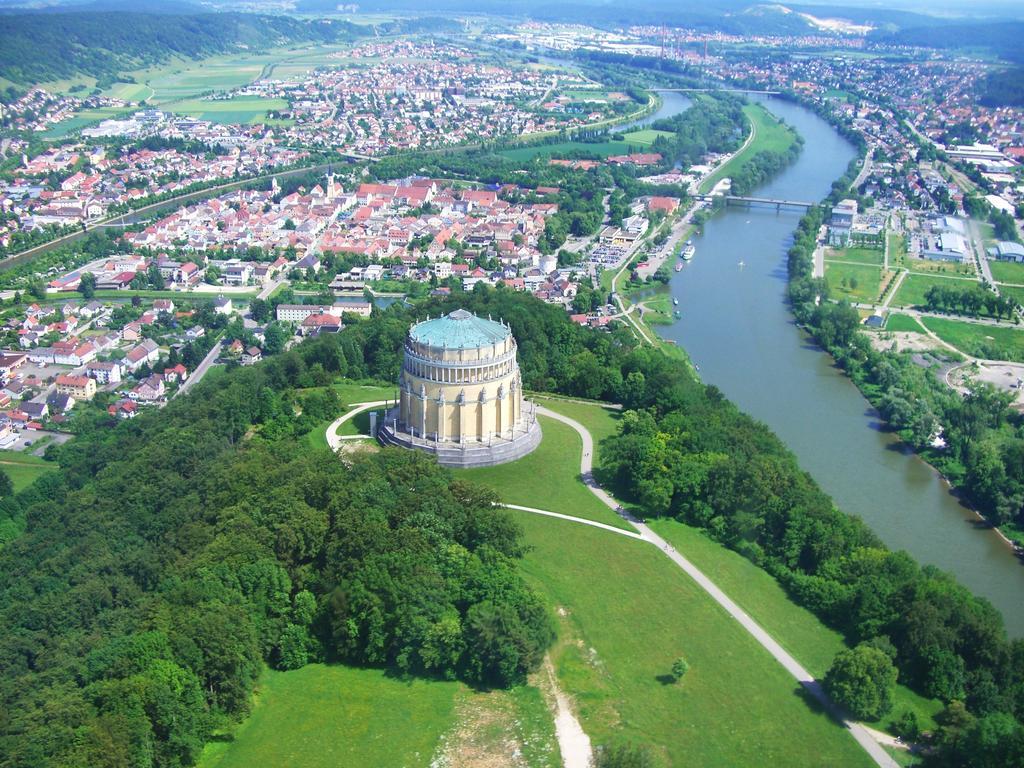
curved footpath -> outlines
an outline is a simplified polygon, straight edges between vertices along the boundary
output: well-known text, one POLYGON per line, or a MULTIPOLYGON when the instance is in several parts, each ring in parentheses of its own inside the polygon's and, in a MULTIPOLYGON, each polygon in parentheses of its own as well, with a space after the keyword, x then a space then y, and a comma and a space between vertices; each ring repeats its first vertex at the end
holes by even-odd
MULTIPOLYGON (((878 742, 889 741, 888 737, 847 718, 828 697, 821 684, 777 642, 700 570, 645 524, 631 515, 597 483, 593 476, 593 439, 588 430, 578 421, 538 405, 538 414, 557 420, 573 428, 581 436, 583 447, 580 465, 581 477, 588 489, 604 504, 634 527, 637 532, 620 529, 600 522, 525 506, 502 504, 507 508, 547 516, 599 528, 613 533, 643 540, 655 545, 702 588, 795 678, 800 685, 849 730, 851 734, 880 768, 900 768, 878 742)), ((337 451, 346 437, 337 435, 337 428, 362 411, 385 405, 385 401, 355 404, 348 412, 330 424, 326 431, 327 442, 332 451, 337 451)))
POLYGON ((354 404, 352 408, 329 425, 326 431, 326 440, 329 447, 332 452, 337 452, 345 439, 366 439, 367 435, 342 436, 337 434, 338 428, 345 422, 353 418, 358 414, 369 409, 386 405, 390 401, 374 401, 354 404))
MULTIPOLYGON (((577 421, 540 406, 537 413, 561 422, 573 428, 582 438, 583 446, 580 469, 583 481, 597 498, 636 528, 643 539, 657 546, 701 587, 761 645, 812 695, 847 728, 876 764, 882 768, 898 768, 898 765, 878 743, 866 727, 845 717, 829 698, 818 681, 805 669, 744 611, 737 605, 701 571, 647 526, 627 513, 593 478, 593 440, 588 430, 577 421)), ((577 520, 592 525, 593 521, 577 520)))

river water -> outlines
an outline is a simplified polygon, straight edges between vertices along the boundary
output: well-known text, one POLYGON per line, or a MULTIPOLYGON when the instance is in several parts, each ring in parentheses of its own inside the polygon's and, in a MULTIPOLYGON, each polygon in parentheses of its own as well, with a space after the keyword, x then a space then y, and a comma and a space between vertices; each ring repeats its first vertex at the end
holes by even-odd
MULTIPOLYGON (((939 475, 885 429, 878 415, 853 384, 795 324, 786 302, 786 254, 801 213, 762 208, 729 208, 716 215, 694 239, 696 257, 671 279, 670 293, 678 299, 682 317, 670 326, 658 327, 661 335, 685 347, 706 382, 717 386, 743 410, 769 425, 798 457, 800 463, 834 499, 840 508, 861 517, 890 548, 907 550, 917 559, 951 572, 973 592, 989 599, 1003 613, 1010 636, 1024 637, 1024 566, 995 532, 977 528, 974 515, 957 501, 939 475)), ((825 122, 800 106, 775 98, 762 102, 805 137, 804 151, 795 164, 755 192, 759 196, 799 200, 818 200, 828 194, 832 182, 841 176, 856 151, 825 122)))

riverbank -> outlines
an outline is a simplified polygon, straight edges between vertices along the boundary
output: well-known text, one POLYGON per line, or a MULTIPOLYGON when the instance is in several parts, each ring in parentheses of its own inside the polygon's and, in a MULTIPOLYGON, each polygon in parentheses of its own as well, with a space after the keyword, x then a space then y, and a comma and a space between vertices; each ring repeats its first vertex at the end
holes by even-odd
POLYGON ((750 132, 742 147, 724 162, 699 185, 700 193, 705 194, 712 190, 723 178, 732 178, 751 162, 760 152, 769 152, 781 155, 788 153, 797 139, 794 131, 772 115, 764 106, 758 103, 744 104, 743 110, 750 122, 750 132))
MULTIPOLYGON (((1024 537, 1017 521, 994 516, 979 507, 986 502, 994 508, 1013 495, 1014 482, 1010 471, 987 477, 984 462, 1000 462, 999 447, 992 446, 997 455, 964 448, 954 454, 958 433, 964 432, 966 445, 1013 438, 1013 432, 1002 427, 1011 424, 1016 412, 1006 403, 992 405, 998 412, 994 427, 985 422, 972 427, 966 425, 958 413, 971 410, 961 403, 951 410, 943 397, 951 387, 946 376, 940 382, 903 364, 906 354, 869 346, 859 354, 850 354, 850 346, 856 342, 852 334, 861 332, 859 318, 849 314, 850 334, 837 332, 836 312, 822 312, 815 297, 812 309, 808 276, 814 273, 813 259, 817 244, 810 241, 824 219, 821 211, 810 211, 801 221, 794 236, 794 247, 790 250, 789 287, 794 317, 848 377, 865 399, 873 406, 905 450, 910 451, 936 473, 963 507, 995 535, 1016 558, 1024 556, 1024 537), (943 445, 936 446, 933 439, 943 434, 943 445), (906 403, 907 408, 897 407, 894 397, 906 403), (883 377, 879 372, 884 367, 889 372, 883 377), (927 419, 927 428, 921 425, 921 419, 927 419)), ((854 194, 853 181, 858 178, 857 167, 867 161, 863 154, 858 163, 851 163, 840 182, 822 202, 824 211, 844 197, 854 194)))
MULTIPOLYGON (((675 342, 691 358, 702 380, 774 431, 794 451, 801 465, 845 511, 862 519, 891 550, 905 550, 921 562, 952 572, 970 591, 989 600, 1003 614, 1011 637, 1024 637, 1024 618, 1019 609, 1024 570, 1002 538, 979 528, 977 516, 952 495, 938 473, 904 445, 897 435, 883 427, 882 418, 847 375, 795 324, 788 294, 787 255, 800 217, 798 213, 756 208, 729 208, 716 212, 693 237, 698 256, 670 281, 670 296, 679 300, 680 319, 655 329, 662 340, 675 342)), ((767 99, 760 102, 805 137, 803 153, 756 193, 782 199, 821 199, 857 159, 856 148, 814 113, 788 100, 767 99)))

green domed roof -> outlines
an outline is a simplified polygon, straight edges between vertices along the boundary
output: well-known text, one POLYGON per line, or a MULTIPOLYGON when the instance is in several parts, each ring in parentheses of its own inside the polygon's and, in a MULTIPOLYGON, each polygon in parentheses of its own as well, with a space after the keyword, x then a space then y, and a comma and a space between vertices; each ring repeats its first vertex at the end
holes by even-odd
POLYGON ((413 341, 440 348, 459 349, 479 348, 503 341, 510 335, 509 329, 500 323, 483 319, 463 309, 459 309, 439 318, 427 320, 414 325, 410 331, 410 336, 413 341))

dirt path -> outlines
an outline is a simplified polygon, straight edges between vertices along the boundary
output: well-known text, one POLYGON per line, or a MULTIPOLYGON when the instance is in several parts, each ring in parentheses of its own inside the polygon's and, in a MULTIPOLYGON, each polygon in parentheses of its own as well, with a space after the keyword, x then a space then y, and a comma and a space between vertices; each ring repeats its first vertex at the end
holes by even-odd
POLYGON ((550 657, 545 657, 543 670, 548 679, 550 687, 549 692, 555 700, 555 731, 561 754, 564 768, 590 768, 593 758, 593 749, 589 738, 573 713, 570 700, 559 686, 556 674, 550 657))

